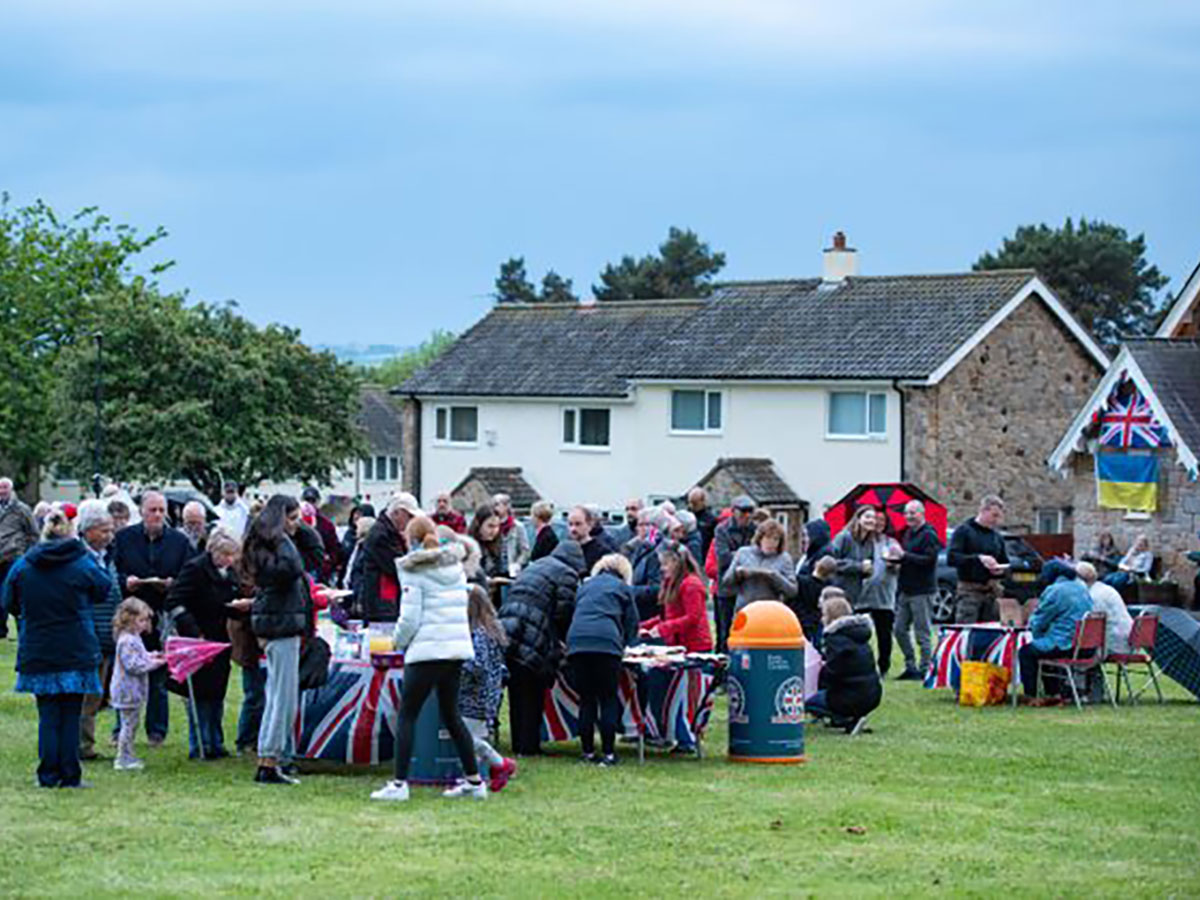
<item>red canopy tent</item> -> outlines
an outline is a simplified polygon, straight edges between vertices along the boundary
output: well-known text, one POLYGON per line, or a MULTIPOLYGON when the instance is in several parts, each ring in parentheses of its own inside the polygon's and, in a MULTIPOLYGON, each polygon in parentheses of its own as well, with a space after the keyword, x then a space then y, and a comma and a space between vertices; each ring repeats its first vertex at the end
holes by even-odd
POLYGON ((824 516, 835 536, 843 529, 853 515, 854 510, 861 506, 881 507, 886 510, 889 522, 888 532, 901 540, 907 527, 904 516, 904 506, 911 500, 920 500, 925 506, 927 522, 935 529, 944 545, 946 540, 947 524, 947 513, 945 507, 917 486, 909 483, 866 483, 858 485, 827 510, 824 516))

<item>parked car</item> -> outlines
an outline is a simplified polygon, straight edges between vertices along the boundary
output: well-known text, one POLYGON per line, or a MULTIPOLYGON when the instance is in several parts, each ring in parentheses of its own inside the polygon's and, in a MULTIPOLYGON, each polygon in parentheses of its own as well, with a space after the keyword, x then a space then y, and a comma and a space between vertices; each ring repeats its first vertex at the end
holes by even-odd
MULTIPOLYGON (((1019 535, 1005 534, 1004 538, 1006 551, 1011 567, 1003 581, 1004 595, 1014 598, 1023 603, 1038 594, 1038 580, 1044 561, 1043 556, 1019 535)), ((947 551, 943 550, 938 557, 937 580, 938 588, 930 615, 935 624, 944 624, 954 621, 954 601, 957 583, 957 570, 947 563, 947 551)))
MULTIPOLYGON (((197 501, 204 507, 206 515, 206 521, 210 524, 218 520, 219 516, 214 506, 207 496, 196 490, 188 488, 169 487, 161 491, 166 499, 168 522, 178 528, 182 523, 182 509, 188 502, 197 501)), ((141 492, 133 500, 139 507, 141 502, 141 492)))

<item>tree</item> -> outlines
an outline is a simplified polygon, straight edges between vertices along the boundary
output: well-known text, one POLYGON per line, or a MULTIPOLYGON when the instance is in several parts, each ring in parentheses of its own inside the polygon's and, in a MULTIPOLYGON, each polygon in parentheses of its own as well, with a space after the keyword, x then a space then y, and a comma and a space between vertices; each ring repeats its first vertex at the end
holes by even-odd
MULTIPOLYGON (((231 305, 187 305, 181 296, 164 296, 137 286, 123 286, 95 300, 95 321, 104 331, 102 419, 105 433, 101 463, 103 473, 121 480, 152 481, 182 477, 216 501, 224 478, 248 484, 295 479, 328 484, 334 471, 366 450, 357 421, 359 380, 352 368, 327 352, 317 353, 300 342, 296 330, 273 325, 260 329, 240 316, 231 305)), ((82 341, 62 351, 59 364, 57 468, 81 477, 91 473, 94 411, 95 348, 82 341)))
POLYGON ((170 261, 148 267, 144 275, 134 268, 134 259, 167 235, 163 228, 141 237, 132 226, 116 224, 93 208, 85 208, 63 222, 42 200, 21 208, 11 208, 9 194, 0 194, 0 397, 0 446, 14 475, 31 471, 50 456, 54 431, 53 402, 56 380, 56 364, 60 352, 82 340, 86 341, 98 326, 95 305, 99 296, 129 283, 153 287, 151 278, 171 266, 170 261))
POLYGON ((456 336, 449 331, 435 330, 430 337, 419 345, 398 356, 374 366, 360 368, 359 374, 362 379, 391 388, 400 385, 420 369, 430 364, 456 341, 456 336))
POLYGON ((725 253, 715 252, 691 230, 670 227, 667 239, 658 247, 658 254, 641 257, 623 256, 618 265, 608 264, 599 276, 601 284, 592 286, 597 300, 663 299, 702 297, 711 293, 713 277, 725 266, 725 253))
POLYGON ((1061 229, 1054 229, 1044 224, 1018 227, 1013 237, 1005 239, 999 251, 982 255, 974 265, 975 270, 1010 268, 1035 268, 1073 314, 1108 349, 1116 348, 1122 336, 1152 333, 1157 317, 1157 306, 1154 293, 1169 281, 1157 268, 1145 260, 1145 235, 1130 238, 1124 228, 1096 220, 1081 219, 1077 227, 1069 217, 1061 229))
POLYGON ((573 293, 573 280, 564 278, 552 269, 543 277, 539 302, 550 303, 579 303, 579 298, 573 293))
POLYGON ((528 278, 523 257, 513 257, 500 265, 500 272, 495 282, 496 291, 495 296, 498 303, 518 302, 527 303, 536 302, 537 296, 535 288, 528 278))

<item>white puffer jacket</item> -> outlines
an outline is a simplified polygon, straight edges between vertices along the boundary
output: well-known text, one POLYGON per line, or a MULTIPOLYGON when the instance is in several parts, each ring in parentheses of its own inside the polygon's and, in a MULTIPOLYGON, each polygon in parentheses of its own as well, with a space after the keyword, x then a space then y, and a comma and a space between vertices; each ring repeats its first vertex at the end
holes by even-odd
POLYGON ((468 620, 468 604, 467 583, 462 562, 468 553, 463 544, 455 541, 434 549, 415 550, 395 561, 401 587, 400 614, 394 633, 396 651, 404 651, 406 663, 453 660, 469 660, 475 658, 468 620))

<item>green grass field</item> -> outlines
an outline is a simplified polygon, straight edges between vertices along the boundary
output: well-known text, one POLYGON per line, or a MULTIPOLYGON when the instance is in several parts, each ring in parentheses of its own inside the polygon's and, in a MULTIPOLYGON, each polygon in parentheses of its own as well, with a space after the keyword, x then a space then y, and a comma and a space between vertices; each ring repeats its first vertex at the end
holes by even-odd
MULTIPOLYGON (((959 709, 949 694, 891 682, 871 735, 853 739, 821 728, 808 730, 808 764, 797 767, 746 767, 725 762, 724 699, 719 701, 706 760, 654 757, 642 768, 632 758, 615 771, 579 766, 574 745, 563 745, 561 757, 527 763, 508 789, 482 803, 442 801, 434 790, 419 789, 409 804, 373 804, 366 797, 387 772, 344 770, 306 776, 295 789, 255 786, 253 761, 188 762, 183 708, 172 698, 172 734, 165 748, 145 752, 149 767, 143 773, 113 773, 110 761, 87 764, 93 791, 35 790, 36 714, 32 698, 11 693, 15 642, 0 643, 0 894, 86 896, 247 894, 281 896, 385 895, 812 895, 1200 896, 1200 708, 1172 684, 1171 703, 1119 709, 959 709)), ((239 700, 234 690, 226 707, 229 735, 239 700)))

